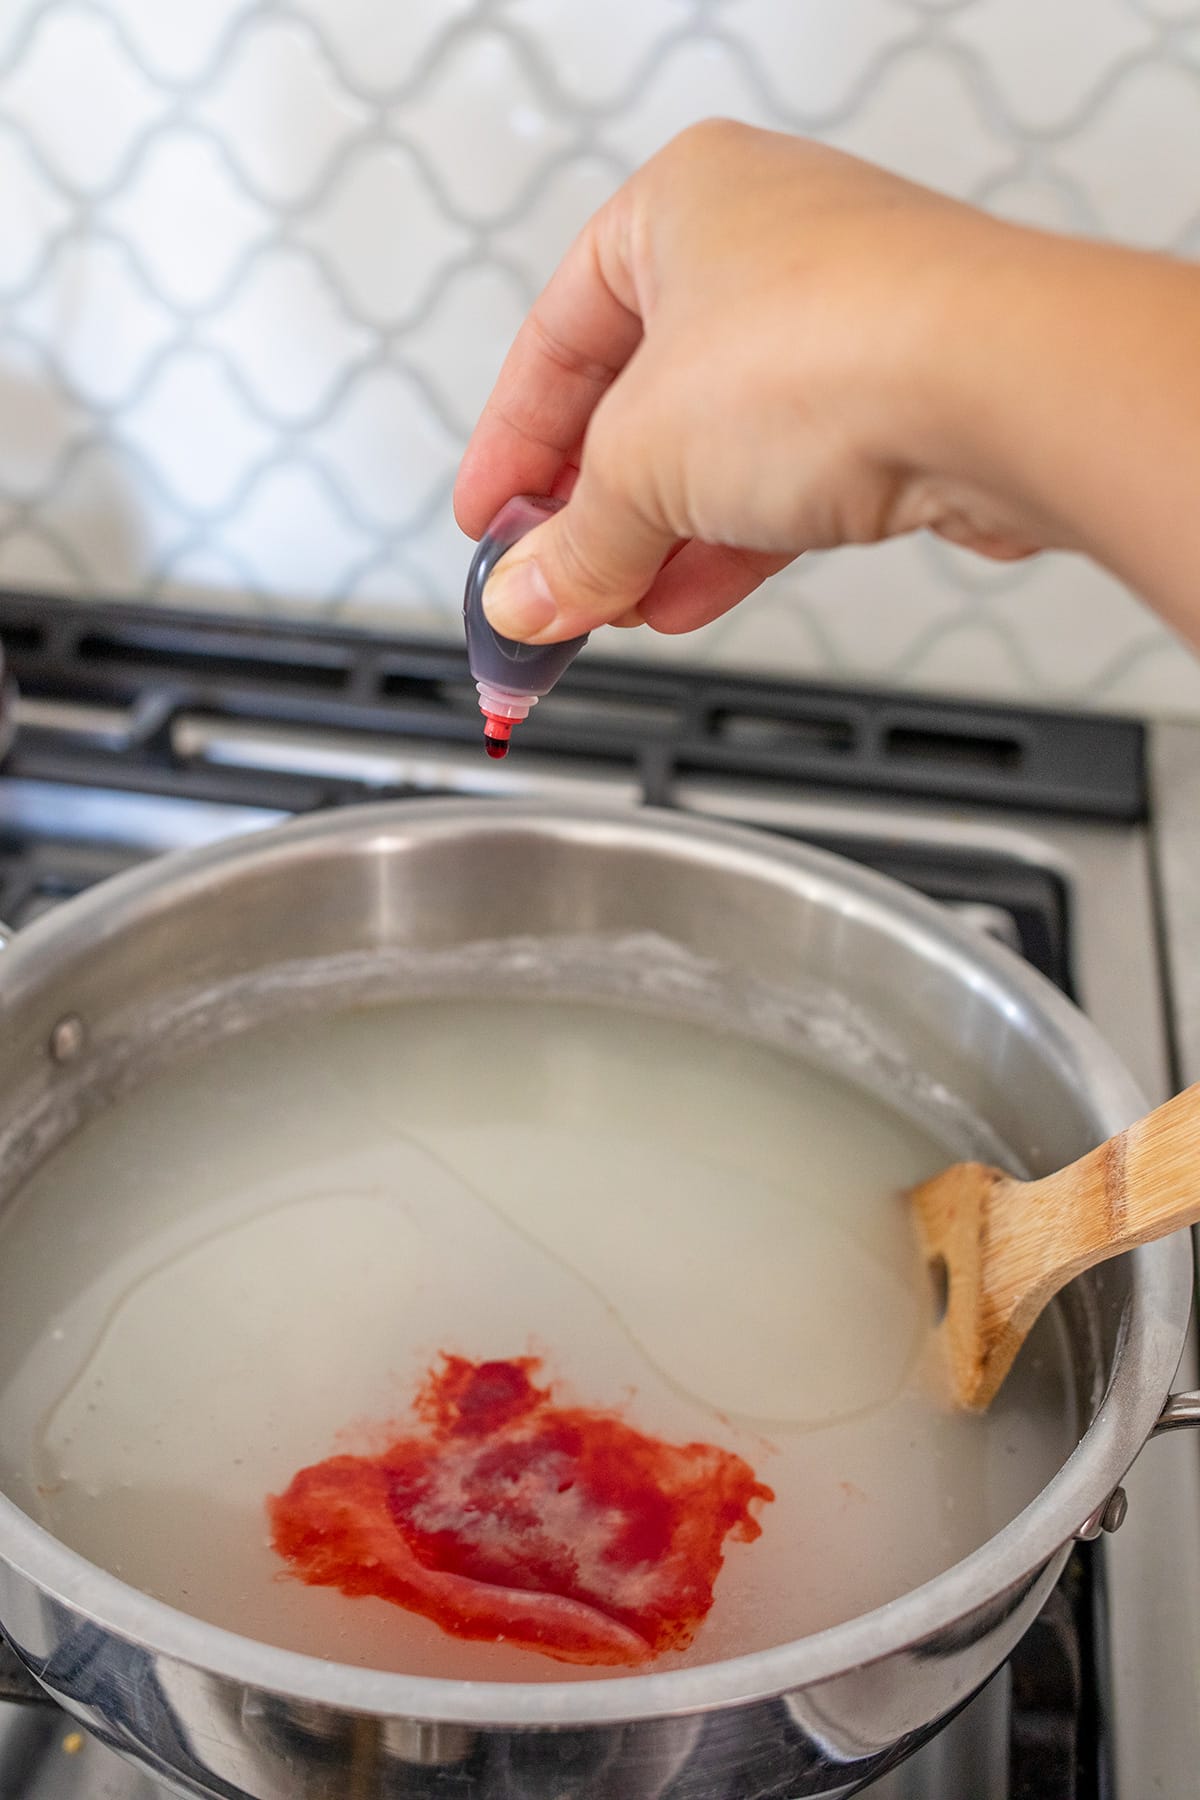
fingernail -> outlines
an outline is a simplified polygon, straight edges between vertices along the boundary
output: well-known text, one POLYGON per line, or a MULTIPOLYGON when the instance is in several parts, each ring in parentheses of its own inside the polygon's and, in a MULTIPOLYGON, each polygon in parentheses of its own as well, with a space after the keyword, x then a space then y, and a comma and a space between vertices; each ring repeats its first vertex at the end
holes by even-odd
POLYGON ((492 627, 502 635, 520 641, 527 641, 553 623, 557 613, 556 605, 540 566, 533 558, 511 564, 503 560, 485 585, 482 600, 485 615, 492 627))

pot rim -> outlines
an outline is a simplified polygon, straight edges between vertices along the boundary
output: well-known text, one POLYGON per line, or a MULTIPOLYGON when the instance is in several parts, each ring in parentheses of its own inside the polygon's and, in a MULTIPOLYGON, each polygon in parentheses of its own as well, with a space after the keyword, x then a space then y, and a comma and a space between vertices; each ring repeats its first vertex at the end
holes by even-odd
MULTIPOLYGON (((1191 1301, 1191 1260, 1186 1243, 1167 1237, 1132 1253, 1137 1271, 1108 1391, 1075 1449, 1036 1498, 978 1549, 919 1587, 858 1617, 770 1649, 691 1668, 585 1681, 520 1683, 462 1681, 365 1669, 270 1646, 196 1618, 139 1591, 76 1553, 0 1493, 0 1559, 58 1601, 151 1652, 287 1698, 387 1717, 505 1728, 610 1724, 738 1705, 802 1689, 921 1643, 1022 1583, 1064 1548, 1126 1473, 1152 1432, 1182 1353, 1191 1301)), ((602 844, 614 834, 760 877, 849 905, 884 926, 897 918, 941 960, 961 969, 982 993, 1033 1015, 1055 1054, 1071 1062, 1086 1057, 1094 1106, 1114 1132, 1145 1108, 1135 1083, 1089 1020, 1023 959, 894 880, 826 851, 737 825, 656 810, 576 809, 553 803, 423 800, 349 807, 154 859, 74 898, 17 934, 0 958, 0 995, 12 980, 26 989, 57 962, 60 941, 88 934, 97 944, 149 901, 162 912, 181 891, 201 889, 228 866, 288 853, 324 855, 331 839, 352 837, 361 854, 384 848, 416 831, 423 840, 473 827, 485 833, 550 833, 554 838, 602 844)))

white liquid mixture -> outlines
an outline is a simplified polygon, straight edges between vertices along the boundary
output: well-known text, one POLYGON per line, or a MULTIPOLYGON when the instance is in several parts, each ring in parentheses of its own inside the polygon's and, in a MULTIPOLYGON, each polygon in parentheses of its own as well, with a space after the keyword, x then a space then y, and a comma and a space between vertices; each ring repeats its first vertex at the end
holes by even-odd
POLYGON ((0 1472, 8 1494, 70 1545, 147 1591, 200 1617, 279 1645, 362 1665, 465 1678, 584 1680, 598 1675, 502 1645, 467 1644, 384 1602, 305 1586, 288 1575, 270 1545, 263 1498, 335 1450, 375 1451, 412 1426, 405 1409, 441 1351, 494 1360, 534 1352, 566 1401, 623 1409, 631 1425, 671 1441, 705 1440, 739 1453, 776 1492, 755 1544, 729 1543, 712 1611, 690 1648, 655 1666, 703 1662, 779 1643, 862 1612, 920 1583, 981 1543, 1041 1490, 1075 1440, 1055 1322, 1043 1325, 987 1418, 954 1415, 929 1352, 932 1301, 899 1190, 948 1160, 931 1139, 855 1088, 772 1049, 697 1026, 583 1004, 417 1002, 263 1027, 181 1063, 78 1132, 30 1181, 0 1226, 0 1472))

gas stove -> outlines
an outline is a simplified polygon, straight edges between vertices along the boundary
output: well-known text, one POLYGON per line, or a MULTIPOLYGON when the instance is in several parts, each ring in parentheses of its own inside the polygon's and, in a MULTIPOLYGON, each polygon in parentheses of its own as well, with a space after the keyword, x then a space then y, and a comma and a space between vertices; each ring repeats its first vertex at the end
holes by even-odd
MULTIPOLYGON (((0 594, 0 636, 20 697, 6 689, 0 731, 16 726, 0 780, 0 916, 18 930, 48 908, 140 860, 356 800, 447 795, 556 798, 581 807, 659 805, 819 843, 910 883, 1007 943, 1077 1000, 1120 1052, 1152 1102, 1200 1072, 1200 990, 1186 938, 1200 928, 1186 822, 1200 799, 1200 731, 1018 709, 988 707, 582 658, 526 724, 518 750, 502 765, 483 757, 475 693, 462 654, 446 646, 310 627, 0 594), (1173 1008, 1163 952, 1175 972, 1173 1008)), ((1190 1433, 1151 1446, 1128 1478, 1129 1517, 1117 1537, 1079 1547, 1044 1612, 1003 1671, 918 1755, 869 1788, 873 1800, 1183 1800, 1200 1765, 1200 1461, 1190 1433)), ((157 1800, 167 1791, 82 1734, 14 1668, 0 1661, 0 1797, 16 1800, 157 1800)))

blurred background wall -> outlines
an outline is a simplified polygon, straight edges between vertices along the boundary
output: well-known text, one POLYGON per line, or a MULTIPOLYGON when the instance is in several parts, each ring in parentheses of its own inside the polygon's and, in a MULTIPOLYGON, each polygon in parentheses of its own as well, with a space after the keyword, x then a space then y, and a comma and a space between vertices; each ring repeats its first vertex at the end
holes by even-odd
MULTIPOLYGON (((0 31, 0 584, 454 633, 468 551, 448 508, 455 460, 521 314, 578 225, 636 163, 687 122, 714 112, 821 137, 1013 217, 1192 254, 1200 247, 1200 0, 305 0, 4 0, 0 31)), ((605 650, 1086 705, 1200 714, 1200 667, 1118 585, 1073 558, 994 568, 923 538, 801 562, 755 601, 687 641, 614 633, 605 650)))

